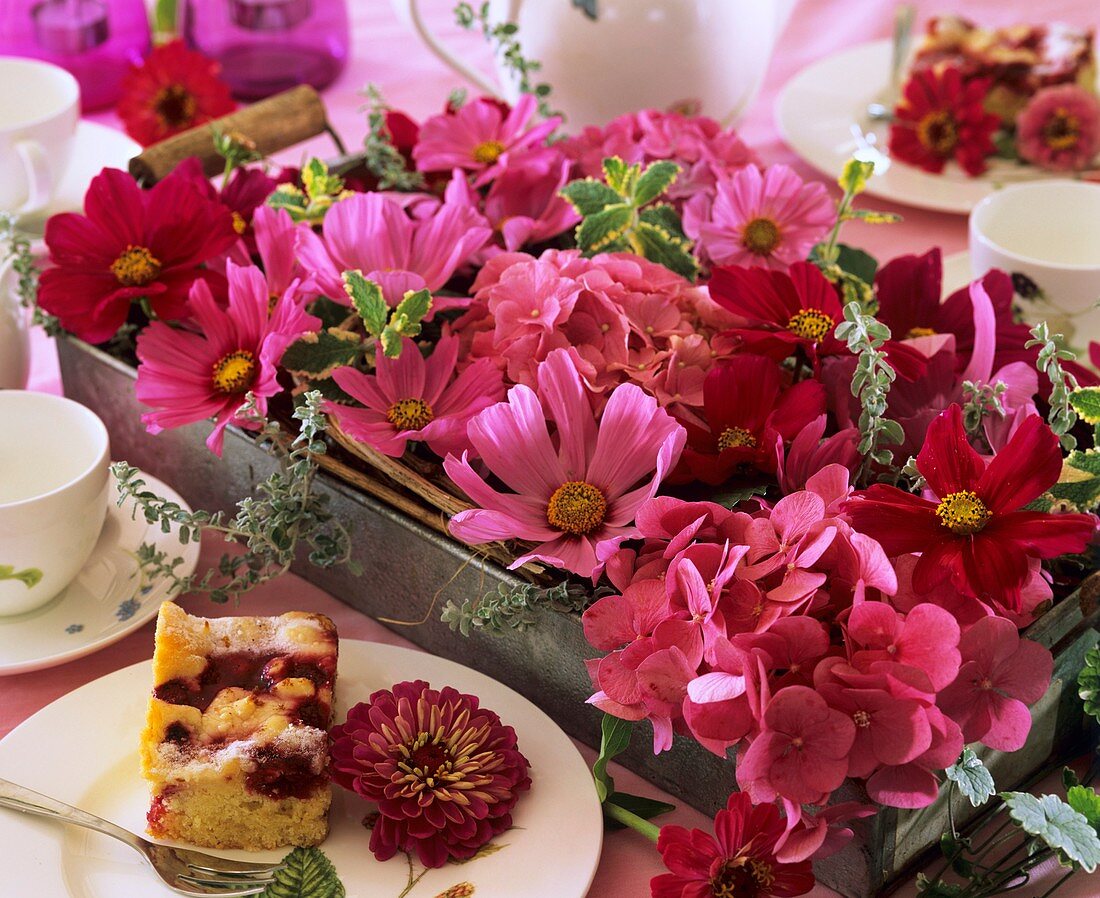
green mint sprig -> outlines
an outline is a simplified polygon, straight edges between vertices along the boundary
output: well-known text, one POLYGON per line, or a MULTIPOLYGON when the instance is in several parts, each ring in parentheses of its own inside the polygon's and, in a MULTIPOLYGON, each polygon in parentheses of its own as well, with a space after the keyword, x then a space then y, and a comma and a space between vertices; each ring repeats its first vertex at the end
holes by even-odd
POLYGON ((429 290, 407 291, 396 307, 391 310, 383 296, 381 288, 376 282, 368 279, 358 270, 344 272, 343 277, 346 292, 354 308, 361 318, 368 333, 380 341, 385 357, 398 358, 402 350, 402 337, 412 338, 420 334, 423 320, 432 307, 432 298, 429 290))
POLYGON ((1071 396, 1079 387, 1077 379, 1063 368, 1062 362, 1076 360, 1076 354, 1064 347, 1064 339, 1061 334, 1052 334, 1047 323, 1043 321, 1031 328, 1030 333, 1033 338, 1025 343, 1025 348, 1039 347, 1036 368, 1048 377, 1052 385, 1049 404, 1048 422, 1052 430, 1060 439, 1063 450, 1073 450, 1076 446, 1076 439, 1070 432, 1077 420, 1077 413, 1071 401, 1071 396))
POLYGON ((330 171, 328 165, 319 159, 310 158, 301 170, 302 189, 291 183, 279 184, 267 200, 267 204, 273 208, 286 210, 295 223, 321 224, 327 212, 335 202, 349 195, 342 177, 330 171))
POLYGON ((387 105, 378 87, 371 82, 361 91, 367 102, 365 109, 367 114, 368 132, 364 140, 364 164, 377 180, 379 190, 395 190, 405 192, 421 190, 425 187, 424 177, 419 171, 408 171, 405 158, 395 146, 386 122, 387 105))

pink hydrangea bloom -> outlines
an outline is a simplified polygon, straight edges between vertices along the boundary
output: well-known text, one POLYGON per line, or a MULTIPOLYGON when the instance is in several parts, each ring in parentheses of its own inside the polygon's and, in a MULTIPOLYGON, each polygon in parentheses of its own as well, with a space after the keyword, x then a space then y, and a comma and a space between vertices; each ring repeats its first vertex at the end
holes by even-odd
POLYGON ((748 166, 717 182, 713 201, 702 193, 689 201, 684 210, 684 231, 696 241, 696 252, 705 263, 714 266, 743 265, 785 270, 794 262, 805 260, 813 246, 824 238, 835 221, 836 212, 825 186, 817 182, 805 182, 788 166, 777 163, 761 173, 755 166, 748 166))
POLYGON ((1017 118, 1017 148, 1021 157, 1041 167, 1055 171, 1072 171, 1088 167, 1100 151, 1100 102, 1094 94, 1075 84, 1064 84, 1045 88, 1037 91, 1017 118))
POLYGON ((552 117, 540 123, 531 121, 537 113, 537 100, 531 94, 523 94, 511 109, 494 100, 481 98, 466 104, 455 111, 431 117, 421 125, 419 139, 412 152, 418 170, 427 172, 460 169, 476 173, 475 186, 481 186, 500 174, 513 159, 542 143, 561 123, 560 117, 552 117))
POLYGON ((150 434, 214 417, 214 428, 206 442, 211 451, 221 456, 225 428, 230 422, 244 427, 256 427, 236 415, 250 391, 255 397, 258 414, 266 413, 267 399, 283 390, 277 379, 277 366, 288 345, 304 333, 317 330, 321 321, 303 311, 295 299, 293 283, 269 314, 270 296, 263 273, 255 267, 239 267, 230 261, 227 266, 229 289, 228 309, 218 304, 204 281, 196 281, 188 298, 195 330, 173 327, 161 321, 152 321, 138 337, 136 351, 139 361, 136 388, 137 399, 156 409, 141 416, 150 434))
POLYGON ((622 385, 613 391, 597 424, 586 389, 568 352, 560 350, 551 353, 538 369, 539 394, 520 384, 510 389, 507 401, 485 409, 469 423, 468 436, 490 472, 502 480, 512 492, 499 492, 472 468, 465 452, 461 459, 450 455, 444 465, 449 476, 480 507, 452 517, 451 532, 472 544, 510 538, 528 540, 539 544, 512 563, 514 568, 534 558, 585 577, 596 574, 621 542, 638 534, 632 522, 640 506, 653 495, 679 456, 684 442, 684 429, 636 386, 622 385), (548 421, 556 425, 556 444, 551 438, 548 421))
POLYGON ((906 665, 920 670, 927 676, 933 693, 942 690, 954 681, 959 671, 960 659, 959 645, 960 632, 959 625, 951 614, 938 606, 928 603, 918 604, 906 615, 902 615, 883 602, 865 602, 853 608, 847 622, 848 635, 856 649, 851 660, 854 666, 869 670, 876 662, 885 661, 906 665))
POLYGON ((458 339, 444 336, 438 341, 431 356, 426 361, 412 339, 404 338, 400 357, 386 358, 380 346, 376 349, 375 375, 365 374, 352 367, 337 368, 332 375, 338 385, 360 403, 362 407, 326 402, 325 409, 348 435, 390 456, 402 456, 408 441, 424 441, 439 457, 471 449, 466 433, 467 422, 475 415, 504 396, 504 386, 500 373, 487 359, 474 363, 455 376, 458 339))

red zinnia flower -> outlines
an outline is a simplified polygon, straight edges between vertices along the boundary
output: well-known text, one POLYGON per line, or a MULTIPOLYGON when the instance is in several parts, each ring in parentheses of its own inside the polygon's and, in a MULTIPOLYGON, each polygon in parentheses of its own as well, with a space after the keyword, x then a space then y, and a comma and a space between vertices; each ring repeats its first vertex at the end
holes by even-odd
POLYGON ((922 553, 913 571, 914 590, 925 594, 949 576, 959 591, 1020 611, 1020 591, 1028 576, 1030 558, 1050 558, 1084 551, 1097 529, 1096 518, 1085 514, 1051 514, 1021 510, 1057 481, 1063 464, 1057 437, 1037 414, 1029 417, 988 465, 968 443, 959 406, 953 404, 930 424, 916 465, 937 500, 915 496, 892 486, 874 484, 846 506, 855 529, 876 538, 891 557, 908 553, 922 553))
POLYGON ((199 52, 187 49, 181 40, 176 40, 154 49, 140 66, 133 67, 122 82, 122 97, 117 110, 129 135, 143 145, 147 146, 233 111, 236 107, 228 87, 218 76, 220 65, 199 52))
POLYGON ((916 72, 904 86, 902 99, 897 106, 889 136, 889 153, 896 158, 935 174, 942 172, 947 162, 953 159, 972 177, 986 170, 985 159, 997 151, 991 137, 1000 125, 1000 118, 986 111, 983 104, 990 87, 990 79, 974 78, 965 81, 957 68, 949 67, 939 72, 929 69, 916 72))
POLYGON ((776 857, 776 844, 785 833, 784 823, 775 804, 753 805, 747 793, 735 792, 729 796, 727 807, 715 815, 714 836, 700 830, 668 825, 661 829, 657 847, 670 873, 659 875, 651 881, 652 898, 764 898, 768 896, 794 896, 806 894, 815 884, 810 860, 781 864, 776 857))
POLYGON ((372 830, 370 849, 380 861, 389 859, 400 851, 414 853, 426 867, 440 867, 450 859, 468 859, 493 838, 512 826, 511 814, 520 794, 530 788, 527 759, 518 751, 514 729, 502 724, 496 713, 480 707, 477 697, 446 687, 436 691, 423 681, 401 683, 371 695, 369 702, 356 704, 349 712, 345 723, 332 729, 333 780, 378 805, 380 815, 372 830))
POLYGON ((225 297, 225 276, 199 266, 225 252, 239 239, 229 209, 208 197, 187 177, 173 174, 148 191, 143 191, 127 173, 107 168, 93 180, 85 197, 86 214, 62 213, 48 220, 44 237, 52 265, 41 276, 38 300, 43 309, 59 318, 63 327, 87 342, 98 343, 110 339, 125 322, 133 299, 145 298, 158 318, 172 320, 186 316, 188 291, 196 280, 206 280, 219 296, 225 297))

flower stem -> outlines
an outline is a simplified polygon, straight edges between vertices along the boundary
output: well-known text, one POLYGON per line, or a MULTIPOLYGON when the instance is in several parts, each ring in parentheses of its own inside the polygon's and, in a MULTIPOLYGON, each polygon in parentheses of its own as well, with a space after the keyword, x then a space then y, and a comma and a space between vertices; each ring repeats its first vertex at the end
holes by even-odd
POLYGON ((603 805, 604 814, 608 817, 639 833, 655 843, 658 841, 660 831, 659 827, 624 808, 609 801, 605 801, 603 805))

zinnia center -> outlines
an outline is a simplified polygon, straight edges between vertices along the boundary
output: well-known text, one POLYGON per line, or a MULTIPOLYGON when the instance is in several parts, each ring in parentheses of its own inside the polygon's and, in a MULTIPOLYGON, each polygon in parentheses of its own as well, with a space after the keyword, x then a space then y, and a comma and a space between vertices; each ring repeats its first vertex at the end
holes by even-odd
POLYGON ((431 779, 441 773, 448 773, 453 767, 452 758, 446 746, 433 739, 428 733, 420 733, 412 744, 407 747, 409 751, 407 760, 400 762, 398 766, 409 774, 417 774, 424 779, 431 779))
POLYGON ((753 858, 736 858, 726 862, 709 883, 713 898, 753 898, 757 896, 769 894, 775 878, 772 866, 765 861, 753 858))
POLYGON ((479 144, 473 149, 472 156, 476 162, 484 164, 491 164, 496 162, 505 150, 504 144, 496 140, 488 140, 479 144))
POLYGON ((754 254, 764 256, 771 254, 781 242, 781 231, 774 220, 764 217, 758 217, 748 222, 744 228, 741 241, 743 246, 754 254))
POLYGON ((1058 107, 1042 129, 1042 137, 1045 144, 1053 150, 1064 150, 1071 149, 1076 146, 1080 138, 1080 119, 1064 108, 1058 107))
POLYGON ((161 272, 161 262, 145 247, 129 245, 116 259, 111 265, 111 272, 122 286, 144 286, 155 280, 161 272))
POLYGON ((732 448, 755 448, 757 445, 756 437, 749 431, 743 428, 737 427, 731 427, 724 430, 720 435, 718 439, 718 447, 720 451, 732 448))
POLYGON ((571 481, 564 484, 555 491, 549 500, 546 513, 548 524, 563 531, 578 535, 586 535, 600 526, 604 521, 607 509, 607 502, 605 496, 597 487, 582 481, 571 481))
POLYGON ((387 413, 387 419, 397 430, 421 430, 434 420, 434 413, 432 407, 425 400, 418 398, 407 398, 396 401, 389 409, 387 413))
POLYGON ((156 94, 152 105, 155 113, 166 127, 177 128, 191 124, 195 116, 196 108, 196 102, 194 97, 183 85, 175 84, 164 87, 156 94))
POLYGON ((957 123, 950 113, 945 110, 939 110, 930 113, 922 118, 916 128, 919 141, 928 149, 939 156, 950 156, 959 142, 957 123))
POLYGON ((907 339, 932 336, 936 335, 936 331, 932 328, 916 326, 910 329, 906 335, 907 339))
POLYGON ((834 324, 833 318, 818 309, 803 309, 790 318, 786 328, 800 338, 815 342, 819 342, 832 331, 834 324))
POLYGON ((968 490, 963 490, 946 495, 935 509, 944 527, 959 535, 970 535, 984 529, 992 514, 975 492, 968 490))
POLYGON ((212 383, 216 391, 227 394, 245 392, 251 385, 256 372, 256 362, 254 354, 247 350, 237 350, 222 357, 213 365, 212 374, 212 383))

